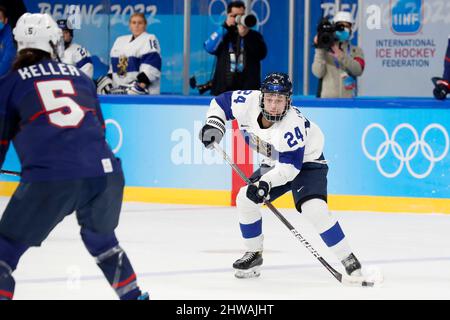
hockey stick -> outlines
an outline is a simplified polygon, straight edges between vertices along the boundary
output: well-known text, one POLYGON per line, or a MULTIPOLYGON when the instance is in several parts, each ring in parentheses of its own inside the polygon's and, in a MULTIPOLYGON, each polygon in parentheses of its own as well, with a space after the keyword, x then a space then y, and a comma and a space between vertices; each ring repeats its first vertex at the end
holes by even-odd
POLYGON ((0 170, 0 174, 10 175, 12 176, 16 176, 20 177, 21 173, 20 175, 20 172, 13 171, 7 170, 2 170, 4 169, 0 170))
MULTIPOLYGON (((344 284, 365 286, 366 287, 370 287, 374 286, 375 282, 365 280, 364 277, 354 277, 343 274, 339 272, 330 265, 312 246, 292 225, 273 205, 271 202, 265 199, 264 203, 291 232, 309 251, 310 253, 314 255, 329 272, 340 282, 344 284)), ((215 150, 221 154, 224 159, 232 168, 246 183, 248 185, 252 184, 252 183, 232 160, 224 150, 215 142, 213 142, 213 146, 215 150)))

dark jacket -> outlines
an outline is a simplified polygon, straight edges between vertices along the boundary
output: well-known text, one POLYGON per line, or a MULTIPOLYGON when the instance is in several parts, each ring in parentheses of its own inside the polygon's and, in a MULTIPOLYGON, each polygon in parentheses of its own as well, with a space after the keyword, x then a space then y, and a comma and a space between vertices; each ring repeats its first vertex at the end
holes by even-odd
POLYGON ((16 48, 14 43, 12 31, 10 26, 7 23, 0 32, 0 77, 4 75, 10 71, 14 59, 16 55, 16 48))
POLYGON ((239 35, 236 27, 228 27, 222 26, 205 41, 204 46, 209 53, 217 56, 216 65, 212 83, 211 94, 218 95, 226 91, 239 90, 254 90, 260 88, 261 76, 261 60, 265 58, 267 54, 267 48, 262 35, 258 32, 250 29, 248 33, 243 39, 239 35), (230 72, 230 43, 234 53, 238 56, 241 50, 241 38, 243 42, 244 53, 243 56, 244 60, 243 65, 244 67, 242 72, 230 72))
POLYGON ((0 6, 6 7, 8 19, 8 23, 11 27, 13 29, 16 25, 17 20, 25 13, 28 12, 28 11, 25 5, 22 0, 13 0, 15 1, 7 0, 0 0, 0 6))

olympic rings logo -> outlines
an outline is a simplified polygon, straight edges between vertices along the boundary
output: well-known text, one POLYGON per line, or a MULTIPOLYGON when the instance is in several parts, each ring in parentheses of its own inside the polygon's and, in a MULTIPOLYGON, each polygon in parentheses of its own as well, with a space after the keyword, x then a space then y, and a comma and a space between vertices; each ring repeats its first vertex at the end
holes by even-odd
POLYGON ((121 127, 119 123, 116 121, 112 119, 107 119, 105 122, 105 126, 107 126, 109 124, 113 125, 117 130, 119 135, 119 140, 115 148, 112 150, 115 155, 121 149, 123 142, 123 132, 121 127))
POLYGON ((387 131, 380 123, 374 123, 365 128, 363 133, 361 142, 363 151, 367 158, 375 162, 380 173, 387 178, 393 178, 399 175, 405 165, 409 173, 416 179, 423 179, 430 175, 436 163, 444 159, 448 153, 450 144, 448 132, 442 125, 435 123, 429 125, 425 128, 420 137, 416 129, 411 124, 405 123, 396 126, 390 138, 387 131), (426 141, 426 136, 431 129, 438 129, 444 137, 445 141, 444 151, 438 157, 435 153, 430 145, 426 141), (368 151, 366 145, 366 139, 368 132, 373 129, 378 129, 383 133, 385 142, 381 143, 377 150, 375 155, 371 155, 368 151), (418 154, 419 150, 430 163, 427 170, 423 173, 416 173, 411 166, 410 161, 418 154), (399 166, 395 171, 390 173, 385 171, 381 165, 381 161, 385 158, 389 150, 392 150, 393 154, 400 162, 399 166), (396 140, 397 135, 400 130, 409 130, 412 134, 415 140, 408 147, 405 151, 396 140))
MULTIPOLYGON (((268 0, 255 0, 251 2, 250 10, 251 8, 251 14, 255 15, 257 19, 257 26, 258 28, 266 24, 270 17, 270 5, 268 0), (259 2, 261 2, 261 5, 265 7, 265 12, 266 12, 265 16, 261 19, 258 14, 254 11, 254 6, 259 2)), ((213 0, 209 2, 208 10, 208 14, 210 18, 211 21, 216 25, 221 25, 223 22, 224 17, 228 16, 227 15, 227 7, 228 5, 226 0, 213 0), (223 10, 220 15, 220 20, 216 20, 212 17, 214 16, 212 12, 213 11, 213 7, 215 3, 219 3, 223 6, 223 10)))

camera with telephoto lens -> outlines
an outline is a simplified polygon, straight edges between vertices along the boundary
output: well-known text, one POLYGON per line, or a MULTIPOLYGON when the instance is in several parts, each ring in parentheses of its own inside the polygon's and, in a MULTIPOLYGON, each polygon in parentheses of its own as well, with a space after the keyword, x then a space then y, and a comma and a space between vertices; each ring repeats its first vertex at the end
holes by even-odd
POLYGON ((237 24, 243 25, 244 26, 248 28, 252 28, 253 27, 257 24, 257 20, 256 16, 252 14, 247 14, 249 15, 237 15, 235 20, 237 24))
POLYGON ((335 32, 344 30, 344 26, 340 24, 337 25, 331 22, 327 18, 323 18, 320 22, 317 28, 317 48, 326 49, 330 49, 334 43, 338 41, 335 32))
POLYGON ((212 88, 212 80, 210 80, 207 82, 203 84, 197 85, 197 82, 195 76, 192 76, 189 81, 190 87, 193 89, 198 89, 200 95, 202 95, 207 91, 211 90, 212 88))

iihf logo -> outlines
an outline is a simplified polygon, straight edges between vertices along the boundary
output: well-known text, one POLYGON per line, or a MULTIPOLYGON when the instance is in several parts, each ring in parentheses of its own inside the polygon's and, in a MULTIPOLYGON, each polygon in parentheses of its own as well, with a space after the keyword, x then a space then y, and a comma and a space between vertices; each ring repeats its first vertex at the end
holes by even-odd
POLYGON ((396 34, 405 34, 409 35, 413 34, 417 34, 420 30, 422 26, 423 14, 423 0, 390 0, 391 8, 391 25, 392 31, 396 34))

